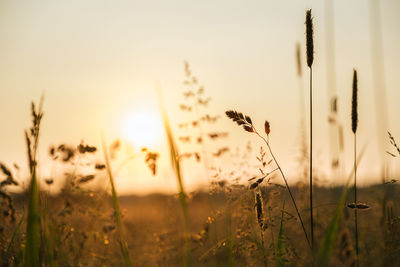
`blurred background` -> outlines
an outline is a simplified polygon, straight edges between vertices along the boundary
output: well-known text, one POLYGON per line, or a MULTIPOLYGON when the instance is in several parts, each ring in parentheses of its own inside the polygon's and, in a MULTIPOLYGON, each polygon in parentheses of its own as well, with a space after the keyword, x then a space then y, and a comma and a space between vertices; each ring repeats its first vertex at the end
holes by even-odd
MULTIPOLYGON (((313 69, 314 163, 319 182, 324 185, 341 184, 352 168, 353 140, 351 129, 351 91, 353 68, 357 68, 359 81, 359 114, 358 147, 366 149, 359 167, 359 184, 363 185, 399 178, 400 167, 386 151, 391 151, 387 130, 400 141, 399 105, 400 95, 400 17, 400 2, 396 0, 368 1, 355 0, 295 1, 105 1, 35 1, 0 1, 0 160, 11 166, 14 162, 26 167, 24 131, 30 124, 30 101, 39 101, 41 94, 45 96, 39 156, 41 163, 41 176, 50 177, 58 168, 48 159, 49 146, 64 143, 77 145, 82 141, 99 147, 102 132, 109 143, 118 138, 129 147, 127 154, 140 155, 140 149, 144 146, 159 153, 158 174, 153 178, 140 156, 126 164, 116 176, 117 190, 122 193, 176 192, 176 184, 169 165, 169 157, 157 100, 156 85, 160 88, 176 138, 180 135, 179 124, 189 118, 178 106, 186 101, 183 95, 187 87, 183 83, 185 78, 184 61, 189 62, 191 70, 211 100, 205 112, 221 116, 217 123, 212 126, 214 130, 229 132, 229 136, 222 141, 233 151, 245 149, 249 141, 253 147, 250 157, 255 162, 261 144, 257 138, 240 129, 225 117, 224 112, 232 108, 250 116, 261 132, 265 119, 269 120, 271 125, 270 142, 290 183, 298 182, 298 160, 302 139, 308 142, 308 69, 305 63, 305 11, 311 8, 314 19, 314 32, 315 52, 313 69), (295 45, 299 43, 302 66, 302 77, 298 76, 295 45)), ((204 166, 192 160, 183 163, 185 183, 191 190, 207 184, 204 166)), ((228 171, 232 168, 230 154, 209 164, 228 171)), ((215 147, 211 141, 203 146, 210 153, 215 147)), ((20 176, 24 178, 29 171, 23 166, 20 176)), ((248 170, 248 174, 259 172, 255 167, 248 170)), ((185 150, 184 144, 178 143, 181 150, 185 150)))

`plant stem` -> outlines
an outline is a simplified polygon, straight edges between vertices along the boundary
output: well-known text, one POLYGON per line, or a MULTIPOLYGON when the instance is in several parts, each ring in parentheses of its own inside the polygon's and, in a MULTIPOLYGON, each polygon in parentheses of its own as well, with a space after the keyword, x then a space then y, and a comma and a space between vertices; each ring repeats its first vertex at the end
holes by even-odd
POLYGON ((290 188, 287 182, 287 180, 281 168, 274 155, 267 139, 266 139, 258 133, 254 127, 253 126, 254 133, 255 133, 265 142, 274 161, 282 176, 289 194, 290 196, 295 209, 298 217, 300 221, 305 237, 310 248, 311 250, 312 248, 304 225, 302 218, 300 214, 296 203, 290 188))
POLYGON ((40 266, 40 235, 41 233, 39 207, 39 189, 37 179, 37 152, 39 140, 40 124, 43 114, 42 109, 44 97, 42 96, 40 100, 38 109, 36 113, 34 105, 32 102, 32 108, 33 124, 31 130, 33 132, 30 137, 26 131, 25 132, 28 154, 28 158, 31 176, 29 188, 29 196, 28 211, 26 231, 26 243, 25 266, 40 266), (33 143, 31 143, 31 137, 33 139, 33 143))
POLYGON ((314 233, 313 212, 313 186, 312 167, 312 135, 313 137, 312 128, 312 67, 310 67, 310 162, 309 177, 310 183, 309 181, 310 191, 310 198, 309 196, 310 202, 310 215, 311 235, 311 245, 313 249, 314 247, 314 233))
MULTIPOLYGON (((357 172, 356 153, 356 134, 354 134, 354 199, 356 206, 357 204, 357 172)), ((358 267, 359 263, 359 255, 358 236, 358 227, 357 210, 357 206, 354 210, 355 220, 355 234, 356 250, 356 254, 357 260, 356 258, 357 265, 358 267)))
POLYGON ((105 143, 104 138, 102 138, 102 143, 105 161, 107 172, 109 177, 110 185, 111 183, 112 200, 116 222, 117 230, 118 232, 121 251, 123 255, 124 259, 125 266, 128 267, 132 266, 126 242, 123 239, 122 225, 121 214, 116 191, 113 177, 109 160, 107 151, 107 147, 105 143))
POLYGON ((191 248, 190 231, 190 227, 188 209, 186 198, 186 195, 184 187, 179 158, 179 152, 177 147, 175 141, 169 122, 168 117, 164 105, 162 101, 161 93, 160 89, 157 90, 158 96, 159 104, 164 126, 170 153, 172 167, 175 173, 176 178, 178 183, 179 193, 179 201, 181 206, 183 218, 184 228, 184 258, 183 260, 184 266, 192 266, 191 248))

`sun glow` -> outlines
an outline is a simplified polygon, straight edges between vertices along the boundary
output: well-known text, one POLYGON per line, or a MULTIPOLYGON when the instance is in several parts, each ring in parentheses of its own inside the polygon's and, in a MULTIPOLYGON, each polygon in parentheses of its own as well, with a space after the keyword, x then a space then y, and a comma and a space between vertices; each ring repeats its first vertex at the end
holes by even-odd
POLYGON ((161 125, 161 121, 160 117, 153 112, 149 111, 139 111, 134 113, 130 116, 124 121, 123 129, 123 136, 126 140, 131 141, 133 145, 141 148, 146 147, 154 148, 161 137, 162 130, 161 125))

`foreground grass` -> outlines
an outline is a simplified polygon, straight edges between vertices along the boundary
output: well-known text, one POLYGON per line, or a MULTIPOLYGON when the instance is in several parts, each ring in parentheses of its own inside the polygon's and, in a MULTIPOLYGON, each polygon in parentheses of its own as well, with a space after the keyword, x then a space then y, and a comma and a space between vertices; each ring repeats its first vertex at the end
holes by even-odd
MULTIPOLYGON (((215 257, 228 265, 229 251, 226 233, 226 208, 228 204, 227 198, 233 200, 230 206, 232 230, 232 246, 234 261, 237 266, 262 265, 266 256, 268 266, 278 261, 287 265, 310 265, 309 248, 303 245, 304 237, 296 218, 294 209, 286 205, 283 210, 282 201, 290 201, 287 191, 281 187, 260 187, 264 197, 264 205, 271 207, 272 221, 268 226, 276 238, 273 242, 269 235, 265 235, 265 254, 259 250, 259 226, 252 207, 254 203, 254 194, 245 187, 225 184, 211 196, 218 213, 212 214, 208 204, 209 198, 208 193, 196 192, 188 201, 188 215, 191 222, 190 229, 192 263, 196 266, 213 266, 215 257), (218 232, 220 239, 216 244, 208 235, 212 228, 218 232)), ((72 266, 74 262, 87 266, 121 266, 126 264, 121 256, 119 236, 113 217, 113 207, 106 192, 70 193, 67 207, 65 195, 49 196, 48 208, 49 219, 54 225, 55 244, 54 242, 55 264, 59 266, 72 266)), ((135 265, 144 266, 180 266, 185 253, 183 232, 184 228, 179 198, 174 195, 154 195, 144 196, 119 196, 120 209, 124 211, 123 226, 126 230, 124 237, 131 252, 134 252, 135 265)), ((400 226, 396 215, 399 211, 400 195, 400 186, 388 184, 390 195, 391 219, 382 224, 381 219, 380 200, 383 188, 379 185, 359 189, 358 193, 372 208, 359 212, 360 258, 360 265, 377 266, 399 263, 400 226)), ((321 197, 321 204, 317 206, 318 223, 315 228, 316 245, 320 246, 327 229, 331 227, 331 220, 343 191, 343 187, 331 188, 314 187, 316 193, 321 197)), ((344 265, 355 257, 355 248, 350 246, 343 247, 342 232, 354 231, 351 210, 345 207, 340 216, 342 222, 336 225, 339 237, 332 247, 330 262, 333 266, 344 265)), ((1 223, 2 229, 0 243, 2 264, 8 263, 12 266, 24 242, 24 233, 18 231, 8 257, 5 252, 16 226, 4 219, 1 223)), ((18 195, 14 195, 17 221, 23 216, 23 207, 28 199, 28 193, 18 195)), ((302 207, 307 207, 308 197, 301 198, 303 186, 298 187, 292 186, 293 192, 298 198, 303 199, 302 207)), ((353 201, 349 194, 346 204, 353 201)), ((354 235, 347 235, 351 240, 354 235)))

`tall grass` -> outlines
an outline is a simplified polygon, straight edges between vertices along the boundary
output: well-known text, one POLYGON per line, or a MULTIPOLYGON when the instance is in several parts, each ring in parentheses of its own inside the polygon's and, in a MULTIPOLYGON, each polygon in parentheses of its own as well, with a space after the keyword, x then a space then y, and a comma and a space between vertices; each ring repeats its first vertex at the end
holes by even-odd
MULTIPOLYGON (((264 125, 264 129, 267 136, 267 139, 258 132, 254 126, 252 121, 250 117, 242 114, 242 113, 231 110, 225 112, 227 116, 239 125, 243 127, 245 131, 256 134, 257 136, 261 138, 268 148, 271 156, 276 165, 277 169, 279 170, 284 181, 289 194, 291 199, 302 228, 308 245, 311 249, 311 244, 308 237, 307 233, 305 229, 304 223, 299 211, 295 200, 285 175, 280 166, 273 153, 269 142, 270 126, 269 122, 265 121, 264 125)), ((264 179, 260 179, 261 181, 264 179)))
POLYGON ((312 168, 313 151, 312 147, 313 143, 313 134, 312 129, 313 131, 312 100, 312 66, 314 58, 313 30, 313 23, 312 18, 311 9, 306 11, 306 44, 307 64, 309 68, 310 79, 309 84, 309 88, 310 118, 310 147, 309 151, 310 155, 309 174, 309 184, 310 192, 309 196, 310 206, 311 244, 312 248, 314 248, 314 234, 313 199, 313 185, 312 168))
POLYGON ((43 96, 40 101, 38 109, 37 110, 33 101, 31 105, 32 125, 29 132, 25 130, 25 136, 26 140, 28 161, 31 178, 30 178, 28 207, 27 226, 26 236, 25 265, 35 267, 40 265, 39 251, 40 247, 40 225, 39 202, 39 191, 37 177, 37 152, 39 140, 40 125, 43 115, 42 107, 43 105, 43 96))
POLYGON ((258 191, 255 194, 255 209, 256 217, 260 232, 260 236, 261 246, 263 257, 264 266, 266 267, 267 265, 267 261, 265 248, 264 235, 264 213, 263 200, 261 192, 261 191, 258 187, 258 191))
POLYGON ((157 88, 159 103, 160 108, 164 126, 170 153, 171 163, 173 169, 178 183, 179 195, 179 200, 182 211, 185 231, 184 236, 185 241, 184 266, 192 266, 191 253, 191 243, 189 235, 190 231, 190 227, 186 197, 180 163, 179 158, 179 154, 172 131, 170 125, 166 110, 162 101, 161 90, 157 88))
POLYGON ((284 226, 285 220, 284 222, 285 206, 285 201, 284 199, 281 214, 281 219, 279 232, 278 237, 277 247, 276 256, 276 266, 283 267, 281 266, 285 266, 287 260, 285 257, 285 241, 284 226))
POLYGON ((343 210, 344 209, 349 187, 348 186, 353 175, 355 175, 355 167, 361 160, 364 154, 366 146, 364 146, 361 150, 356 160, 356 163, 350 173, 346 180, 341 196, 326 231, 322 239, 321 245, 319 249, 317 257, 315 262, 315 266, 329 266, 329 261, 331 257, 331 253, 337 237, 338 229, 339 231, 340 222, 343 210))
MULTIPOLYGON (((357 201, 357 171, 356 154, 357 156, 356 147, 356 135, 358 123, 358 112, 357 108, 358 104, 358 100, 357 93, 358 95, 357 76, 357 72, 354 68, 353 74, 352 97, 352 111, 351 115, 352 127, 352 131, 354 135, 354 202, 357 207, 358 202, 357 201)), ((357 263, 358 263, 359 254, 358 237, 358 227, 357 208, 355 208, 354 211, 355 236, 356 249, 357 263)))
POLYGON ((112 201, 116 223, 117 231, 118 231, 120 247, 124 260, 125 266, 129 267, 132 266, 127 245, 123 237, 123 227, 121 218, 121 214, 119 205, 118 198, 115 187, 114 180, 109 160, 107 148, 106 143, 104 139, 104 137, 102 137, 102 143, 105 161, 107 172, 109 178, 110 186, 111 184, 112 201))

